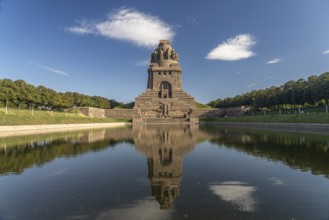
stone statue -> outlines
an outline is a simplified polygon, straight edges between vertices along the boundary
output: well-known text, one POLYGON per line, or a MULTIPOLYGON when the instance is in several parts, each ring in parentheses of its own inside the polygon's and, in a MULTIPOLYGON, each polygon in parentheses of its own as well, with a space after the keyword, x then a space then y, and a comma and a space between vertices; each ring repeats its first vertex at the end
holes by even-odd
POLYGON ((166 118, 171 116, 170 111, 172 107, 172 105, 170 108, 168 104, 165 104, 161 102, 159 104, 159 108, 154 111, 157 112, 157 117, 166 118))
POLYGON ((173 50, 172 48, 170 55, 171 53, 170 58, 171 59, 173 60, 175 55, 175 53, 174 48, 173 50))
POLYGON ((138 115, 141 116, 142 116, 141 110, 139 104, 138 106, 138 115))
POLYGON ((179 61, 178 54, 179 53, 175 53, 175 59, 174 60, 178 62, 179 61))
POLYGON ((155 63, 156 61, 157 63, 158 55, 158 50, 157 52, 156 48, 152 54, 152 58, 151 62, 155 63))
POLYGON ((163 112, 162 112, 164 117, 168 117, 169 115, 169 108, 167 104, 163 104, 163 112))
POLYGON ((163 50, 161 48, 159 51, 159 59, 163 59, 163 50))
POLYGON ((167 50, 167 59, 171 59, 172 55, 171 50, 170 51, 168 47, 167 50))

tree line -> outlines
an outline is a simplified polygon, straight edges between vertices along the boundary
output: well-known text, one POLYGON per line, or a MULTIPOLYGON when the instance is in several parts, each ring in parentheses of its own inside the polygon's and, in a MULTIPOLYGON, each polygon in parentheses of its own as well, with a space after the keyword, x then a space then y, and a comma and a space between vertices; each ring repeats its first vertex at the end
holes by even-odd
POLYGON ((328 104, 329 96, 329 72, 326 72, 318 76, 312 75, 306 79, 302 78, 295 81, 291 80, 280 86, 273 86, 269 88, 251 91, 234 97, 230 97, 223 99, 218 99, 210 102, 208 105, 218 108, 225 108, 239 106, 249 106, 254 109, 268 108, 271 109, 277 108, 289 109, 297 107, 313 106, 323 105, 328 104))
POLYGON ((62 110, 66 108, 70 108, 78 106, 87 106, 106 109, 113 108, 120 104, 122 104, 112 100, 102 97, 98 96, 90 96, 82 94, 75 92, 69 92, 61 93, 41 85, 36 87, 32 85, 27 83, 23 80, 19 80, 13 81, 9 79, 0 79, 0 105, 5 106, 9 106, 19 108, 36 108, 48 110, 62 110))

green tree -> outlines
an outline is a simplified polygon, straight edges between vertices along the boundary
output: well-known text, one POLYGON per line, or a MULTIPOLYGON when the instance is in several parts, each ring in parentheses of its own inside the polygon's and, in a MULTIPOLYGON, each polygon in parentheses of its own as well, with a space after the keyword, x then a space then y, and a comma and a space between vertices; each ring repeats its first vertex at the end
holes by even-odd
POLYGON ((308 103, 313 104, 311 105, 315 106, 316 102, 320 100, 321 94, 321 89, 319 88, 320 82, 318 77, 314 75, 308 77, 307 84, 307 99, 308 103))
POLYGON ((12 80, 8 79, 3 79, 2 81, 1 79, 0 90, 0 99, 4 106, 5 105, 9 104, 8 105, 12 104, 17 105, 18 102, 17 95, 18 97, 17 88, 15 84, 12 80))

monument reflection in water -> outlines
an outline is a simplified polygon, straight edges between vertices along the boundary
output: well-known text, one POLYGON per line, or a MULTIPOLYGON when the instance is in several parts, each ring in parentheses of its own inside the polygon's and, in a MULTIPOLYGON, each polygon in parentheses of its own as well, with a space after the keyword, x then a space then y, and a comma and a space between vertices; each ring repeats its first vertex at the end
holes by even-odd
POLYGON ((329 215, 328 209, 329 197, 329 135, 293 133, 277 131, 268 131, 221 127, 213 125, 160 125, 146 124, 129 127, 18 137, 0 138, 0 219, 98 219, 240 219, 326 219, 329 215))
POLYGON ((183 174, 183 161, 185 154, 194 149, 196 141, 199 136, 198 127, 197 125, 187 125, 182 127, 181 125, 172 125, 168 126, 160 125, 143 125, 139 127, 135 125, 133 129, 139 134, 134 136, 134 141, 136 149, 141 152, 147 157, 148 171, 148 177, 150 182, 152 193, 160 204, 161 209, 169 209, 175 200, 179 195, 179 189, 183 174))

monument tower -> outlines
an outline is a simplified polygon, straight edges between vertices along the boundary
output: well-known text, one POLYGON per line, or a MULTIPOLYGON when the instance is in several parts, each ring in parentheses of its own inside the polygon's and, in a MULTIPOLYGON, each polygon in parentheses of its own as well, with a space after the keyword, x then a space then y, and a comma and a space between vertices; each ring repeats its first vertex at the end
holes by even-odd
POLYGON ((136 98, 135 101, 134 109, 138 111, 138 117, 133 118, 134 122, 191 122, 193 123, 198 122, 198 117, 194 116, 193 112, 196 108, 194 97, 191 96, 182 90, 182 79, 181 75, 182 71, 178 61, 178 54, 171 46, 169 40, 161 40, 158 46, 151 55, 151 59, 148 71, 148 75, 147 90, 136 98))

